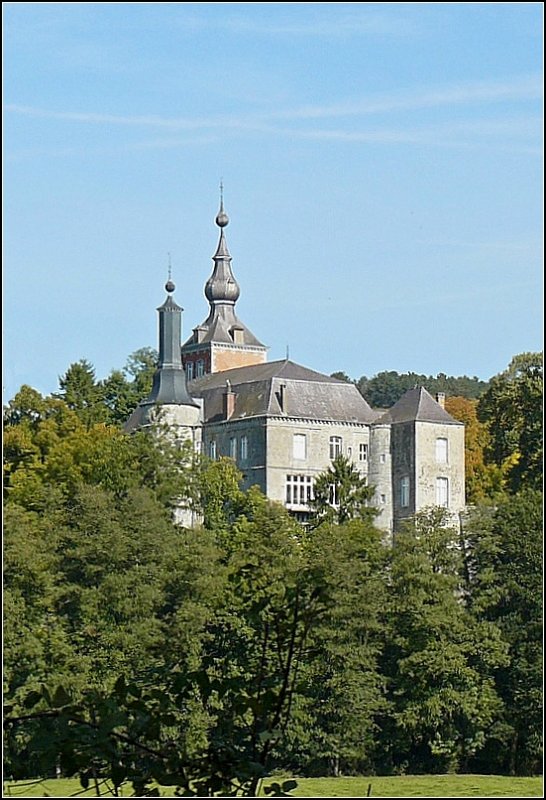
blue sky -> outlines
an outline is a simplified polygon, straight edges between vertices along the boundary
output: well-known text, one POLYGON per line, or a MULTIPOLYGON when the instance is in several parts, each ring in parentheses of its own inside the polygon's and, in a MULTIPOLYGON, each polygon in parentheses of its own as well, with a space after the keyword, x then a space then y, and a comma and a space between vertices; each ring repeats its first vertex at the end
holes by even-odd
POLYGON ((326 373, 342 370, 354 378, 387 370, 476 375, 485 379, 504 369, 514 354, 542 348, 542 163, 543 11, 540 3, 433 4, 361 3, 4 3, 4 398, 9 399, 24 382, 48 394, 71 363, 86 357, 102 379, 139 347, 157 345, 156 307, 162 303, 170 251, 178 303, 184 307, 184 338, 209 311, 203 292, 217 242, 218 185, 222 177, 230 223, 226 233, 241 294, 237 314, 270 349, 269 360, 284 358, 288 344, 292 360, 326 373))

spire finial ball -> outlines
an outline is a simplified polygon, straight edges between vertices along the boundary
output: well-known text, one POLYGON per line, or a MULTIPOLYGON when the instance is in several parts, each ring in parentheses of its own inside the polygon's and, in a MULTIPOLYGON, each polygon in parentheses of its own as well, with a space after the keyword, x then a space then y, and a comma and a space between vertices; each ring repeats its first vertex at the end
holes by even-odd
POLYGON ((226 227, 229 223, 229 217, 225 212, 222 207, 216 217, 216 224, 221 228, 226 227))
POLYGON ((165 285, 165 290, 169 293, 171 293, 175 291, 175 284, 169 279, 165 285))

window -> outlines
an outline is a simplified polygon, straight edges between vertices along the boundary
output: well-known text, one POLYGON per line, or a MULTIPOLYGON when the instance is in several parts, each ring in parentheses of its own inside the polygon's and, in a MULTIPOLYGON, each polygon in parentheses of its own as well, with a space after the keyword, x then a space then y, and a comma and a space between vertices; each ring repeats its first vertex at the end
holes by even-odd
POLYGON ((382 504, 386 504, 386 495, 384 494, 380 494, 380 503, 382 504))
POLYGON ((449 485, 448 478, 442 477, 436 477, 436 505, 442 507, 447 508, 449 504, 449 485))
POLYGON ((385 463, 386 461, 386 454, 382 453, 381 455, 380 453, 380 463, 385 463))
POLYGON ((212 439, 209 443, 209 457, 214 460, 216 459, 217 455, 217 448, 216 441, 212 439))
POLYGON ((194 363, 190 361, 191 362, 187 362, 185 366, 187 379, 190 380, 194 379, 193 378, 194 368, 194 363))
POLYGON ((313 498, 313 477, 304 475, 295 475, 291 474, 286 476, 286 505, 308 505, 313 498))
POLYGON ((204 375, 205 369, 205 364, 204 360, 201 359, 196 362, 196 377, 200 377, 204 375))
POLYGON ((293 459, 306 460, 306 434, 294 434, 293 439, 293 459))
POLYGON ((342 451, 342 438, 338 436, 331 436, 329 442, 329 451, 330 459, 332 460, 341 455, 342 451))
POLYGON ((359 461, 362 462, 366 462, 368 459, 368 444, 364 443, 360 443, 359 446, 359 461))
POLYGON ((448 442, 447 438, 436 438, 436 462, 444 464, 448 462, 448 442))
POLYGON ((237 441, 236 437, 231 437, 229 443, 229 453, 231 458, 235 460, 236 460, 237 456, 237 441))
POLYGON ((329 491, 330 489, 329 496, 329 501, 331 506, 338 507, 339 505, 339 484, 330 484, 329 491))
POLYGON ((229 331, 232 339, 235 344, 244 344, 244 332, 242 328, 232 327, 229 331))
POLYGON ((408 476, 406 476, 400 479, 400 507, 408 507, 410 503, 410 480, 408 476))
POLYGON ((246 461, 248 457, 248 437, 245 435, 240 438, 240 457, 241 461, 246 461))

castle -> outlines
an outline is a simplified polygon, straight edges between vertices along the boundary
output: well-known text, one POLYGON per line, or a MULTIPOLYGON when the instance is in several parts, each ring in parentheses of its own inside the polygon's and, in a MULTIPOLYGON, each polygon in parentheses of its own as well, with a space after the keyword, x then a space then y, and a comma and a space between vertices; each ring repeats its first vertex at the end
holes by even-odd
POLYGON ((389 410, 372 409, 353 384, 330 377, 287 360, 267 362, 267 349, 234 313, 241 290, 233 274, 224 231, 229 222, 222 200, 215 224, 221 229, 212 274, 205 285, 205 294, 210 306, 207 318, 182 345, 181 336, 181 309, 172 298, 175 287, 170 278, 165 287, 168 296, 159 309, 159 365, 150 395, 136 408, 125 426, 128 431, 153 423, 158 413, 178 438, 191 439, 194 448, 214 459, 224 456, 232 457, 243 475, 243 489, 256 484, 270 499, 281 503, 302 522, 308 518, 315 477, 326 470, 336 456, 344 454, 375 489, 376 525, 390 536, 404 519, 429 506, 443 506, 456 518, 465 507, 464 448, 464 425, 446 413, 441 394, 435 400, 422 386, 411 389, 389 410))

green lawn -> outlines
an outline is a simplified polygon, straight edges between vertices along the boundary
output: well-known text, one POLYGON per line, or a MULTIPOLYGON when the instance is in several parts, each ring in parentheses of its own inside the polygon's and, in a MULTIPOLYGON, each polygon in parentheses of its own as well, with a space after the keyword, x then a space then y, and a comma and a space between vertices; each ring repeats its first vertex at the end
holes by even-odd
MULTIPOLYGON (((371 797, 480 797, 484 798, 507 797, 543 797, 543 778, 528 777, 516 778, 500 776, 464 775, 439 775, 431 776, 309 778, 298 778, 298 787, 291 793, 297 797, 347 797, 358 798, 367 796, 368 788, 371 784, 371 797)), ((92 797, 96 795, 94 788, 83 792, 78 780, 61 779, 38 782, 26 781, 4 785, 4 797, 69 797, 77 793, 78 797, 92 797)), ((128 787, 122 796, 130 797, 132 793, 128 787)), ((172 796, 166 789, 162 794, 166 797, 172 796)), ((281 781, 280 777, 269 780, 281 781)))

